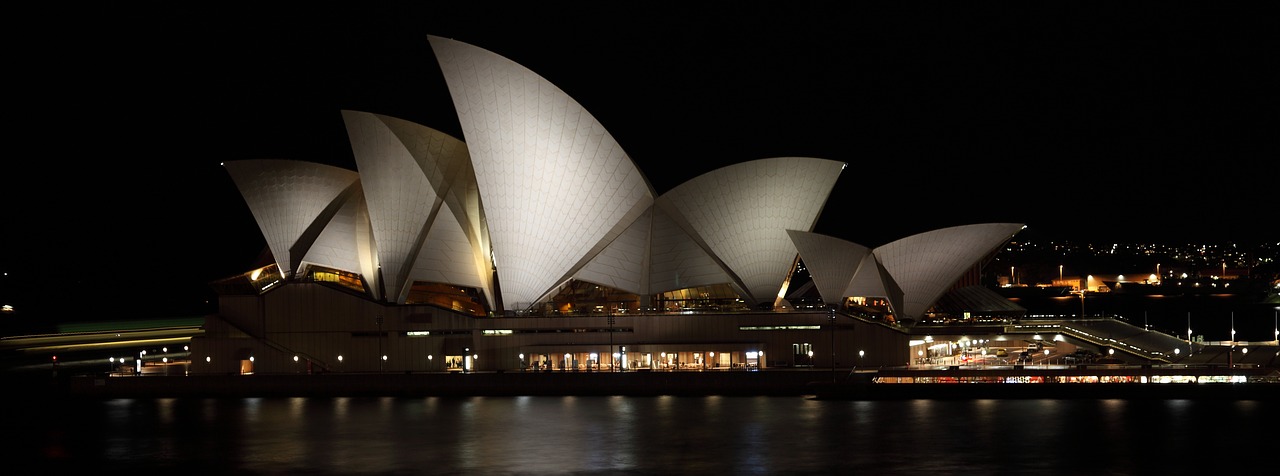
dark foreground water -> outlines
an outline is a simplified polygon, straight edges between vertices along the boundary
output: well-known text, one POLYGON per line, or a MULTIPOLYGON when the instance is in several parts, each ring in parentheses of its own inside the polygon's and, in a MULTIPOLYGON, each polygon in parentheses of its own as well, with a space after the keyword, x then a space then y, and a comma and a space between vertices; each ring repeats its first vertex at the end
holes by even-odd
POLYGON ((34 402, 4 405, 6 474, 274 474, 915 474, 1019 475, 1024 474, 1224 474, 1243 468, 1270 474, 1280 445, 1280 409, 1271 401, 983 400, 819 401, 801 397, 432 397, 426 398, 130 399, 66 403, 34 402))

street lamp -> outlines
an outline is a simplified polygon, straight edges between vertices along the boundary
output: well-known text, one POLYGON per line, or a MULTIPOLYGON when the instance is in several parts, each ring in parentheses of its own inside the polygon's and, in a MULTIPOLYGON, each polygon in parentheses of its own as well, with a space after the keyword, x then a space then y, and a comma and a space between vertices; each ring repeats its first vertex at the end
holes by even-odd
POLYGON ((1192 343, 1192 331, 1190 318, 1191 314, 1190 312, 1187 313, 1188 327, 1187 333, 1188 337, 1189 351, 1190 356, 1194 351, 1192 343))
POLYGON ((615 323, 615 316, 611 314, 607 318, 609 326, 609 332, 610 342, 609 351, 611 355, 611 371, 616 371, 617 366, 616 363, 616 354, 613 350, 613 327, 615 323))
POLYGON ((383 337, 382 330, 383 318, 380 314, 375 318, 378 328, 378 338, 379 354, 383 356, 379 362, 379 372, 383 372, 383 363, 386 359, 386 355, 382 355, 382 343, 383 337))
POLYGON ((1236 341, 1235 334, 1236 336, 1236 331, 1234 328, 1234 312, 1231 312, 1231 328, 1230 332, 1232 345, 1234 346, 1236 341))
POLYGON ((836 379, 835 365, 836 355, 836 351, 834 342, 835 330, 835 320, 836 316, 834 307, 828 307, 828 313, 830 324, 830 328, 831 347, 830 351, 831 355, 831 371, 833 382, 834 383, 836 379))

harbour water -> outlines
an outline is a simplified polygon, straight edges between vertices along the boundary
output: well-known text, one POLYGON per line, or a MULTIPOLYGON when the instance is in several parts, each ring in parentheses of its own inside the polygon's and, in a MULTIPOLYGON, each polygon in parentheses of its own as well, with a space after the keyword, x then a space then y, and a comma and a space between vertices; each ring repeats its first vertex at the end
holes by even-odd
POLYGON ((10 441, 1 447, 9 468, 32 468, 28 474, 65 474, 92 469, 96 474, 393 474, 747 474, 1193 474, 1232 468, 1273 468, 1280 409, 1274 402, 1246 400, 1144 400, 1104 399, 821 401, 805 397, 537 397, 121 399, 63 402, 51 401, 4 405, 4 419, 10 441))

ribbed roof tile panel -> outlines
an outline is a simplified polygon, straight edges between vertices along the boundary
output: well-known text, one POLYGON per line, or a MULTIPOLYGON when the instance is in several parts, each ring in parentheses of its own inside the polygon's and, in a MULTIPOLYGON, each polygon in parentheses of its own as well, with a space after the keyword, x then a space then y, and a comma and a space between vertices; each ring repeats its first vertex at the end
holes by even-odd
POLYGON ((290 277, 295 270, 291 269, 290 249, 317 218, 344 190, 361 178, 356 172, 332 166, 292 160, 260 159, 228 162, 224 165, 250 209, 282 274, 290 277))
POLYGON ((874 254, 862 255, 861 262, 855 266, 855 274, 841 294, 845 296, 871 297, 882 296, 887 296, 886 280, 882 278, 885 273, 880 264, 876 260, 874 254))
POLYGON ((789 272, 798 251, 785 230, 811 231, 845 163, 833 160, 797 157, 782 157, 755 160, 723 167, 694 178, 676 187, 661 197, 669 200, 712 251, 741 280, 757 303, 774 300, 789 272))
POLYGON ((352 149, 361 178, 384 284, 385 295, 390 301, 402 295, 409 282, 410 268, 418 250, 418 245, 437 196, 417 162, 397 136, 376 115, 360 112, 342 111, 352 149))
POLYGON ((462 42, 433 36, 428 37, 447 83, 474 166, 506 306, 512 308, 529 305, 553 289, 640 200, 652 200, 653 192, 639 170, 604 127, 562 90, 531 71, 499 55, 462 42))
POLYGON ((654 207, 654 214, 650 264, 650 293, 654 294, 693 287, 727 283, 732 279, 718 263, 659 207, 654 207))
POLYGON ((888 299, 893 313, 901 315, 904 309, 903 292, 894 279, 882 264, 878 262, 874 252, 864 257, 848 287, 842 295, 847 296, 874 297, 884 297, 888 299))
POLYGON ((454 215, 441 211, 437 215, 418 255, 410 277, 410 281, 422 281, 451 284, 473 287, 488 291, 485 282, 478 273, 471 244, 454 215))
POLYGON ((360 274, 366 268, 361 264, 359 244, 362 240, 357 240, 357 233, 368 227, 357 227, 357 220, 366 218, 368 213, 361 213, 365 206, 363 196, 355 195, 340 207, 321 232, 304 257, 304 262, 360 274))
POLYGON ((636 220, 577 273, 577 279, 607 286, 620 290, 638 294, 647 294, 647 286, 642 286, 642 278, 649 246, 652 208, 636 220))
POLYGON ((969 269, 981 259, 1022 229, 1023 224, 1013 223, 992 223, 958 226, 931 231, 907 237, 884 245, 873 250, 875 256, 901 287, 904 302, 902 312, 904 317, 919 318, 969 269))
POLYGON ((830 304, 837 304, 842 301, 843 293, 849 286, 863 259, 871 254, 871 249, 862 245, 826 235, 796 230, 787 230, 824 302, 830 304))

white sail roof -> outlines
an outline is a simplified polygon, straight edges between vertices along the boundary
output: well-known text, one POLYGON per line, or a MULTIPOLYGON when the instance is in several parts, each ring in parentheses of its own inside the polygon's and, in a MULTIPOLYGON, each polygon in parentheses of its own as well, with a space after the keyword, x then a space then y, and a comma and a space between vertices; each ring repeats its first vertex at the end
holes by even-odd
POLYGON ((833 160, 798 157, 779 157, 742 162, 711 171, 681 184, 659 198, 659 205, 693 236, 733 277, 733 284, 742 290, 745 298, 758 304, 775 301, 792 269, 797 251, 786 230, 811 231, 845 163, 833 160))
POLYGON ((693 287, 728 283, 754 305, 778 300, 800 254, 825 301, 837 302, 844 296, 884 296, 903 317, 919 317, 969 268, 1023 226, 1005 223, 971 225, 918 234, 874 249, 811 232, 845 163, 809 157, 776 157, 733 164, 698 176, 655 198, 653 188, 605 128, 568 95, 533 72, 499 55, 458 41, 428 37, 446 80, 467 143, 425 126, 392 117, 357 111, 342 111, 358 171, 297 161, 267 160, 231 162, 227 167, 254 215, 284 276, 289 277, 308 263, 361 273, 375 297, 402 304, 415 280, 452 284, 482 289, 492 309, 523 309, 545 300, 572 277, 644 296, 693 287))
POLYGON ((357 187, 360 176, 355 172, 337 167, 301 161, 268 159, 227 162, 224 165, 250 209, 276 262, 282 276, 289 277, 296 271, 311 244, 348 197, 350 188, 357 187))
POLYGON ((655 195, 644 176, 604 127, 565 92, 528 69, 492 52, 458 41, 432 36, 428 37, 450 91, 472 159, 487 220, 505 306, 510 309, 531 305, 573 274, 608 237, 615 236, 633 220, 637 209, 644 210, 655 195))
POLYGON ((931 231, 903 238, 876 248, 872 252, 901 288, 904 298, 902 312, 906 317, 919 318, 972 266, 1022 229, 1024 225, 1017 223, 990 223, 958 226, 931 231))

